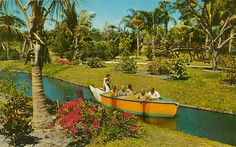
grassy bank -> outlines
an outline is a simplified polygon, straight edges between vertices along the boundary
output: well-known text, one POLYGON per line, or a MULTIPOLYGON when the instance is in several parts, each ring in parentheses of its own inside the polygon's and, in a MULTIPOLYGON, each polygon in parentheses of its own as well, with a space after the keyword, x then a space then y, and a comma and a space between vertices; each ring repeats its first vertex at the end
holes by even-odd
MULTIPOLYGON (((213 147, 218 147, 220 146, 225 147, 229 145, 222 144, 218 142, 211 141, 207 139, 194 136, 193 136, 172 130, 164 128, 161 128, 155 125, 150 125, 144 124, 144 128, 145 128, 147 132, 145 137, 138 139, 116 140, 105 145, 108 147, 154 147, 163 146, 167 147, 184 146, 192 147, 196 146, 213 147)), ((88 146, 91 147, 103 146, 104 145, 99 145, 95 143, 93 143, 88 146)))
MULTIPOLYGON (((181 81, 165 80, 160 77, 145 75, 141 75, 137 74, 135 75, 125 74, 118 72, 114 71, 114 65, 110 64, 103 68, 96 69, 92 69, 86 66, 58 65, 53 64, 45 65, 44 71, 44 75, 46 75, 58 78, 75 83, 78 83, 88 85, 92 85, 100 87, 102 83, 102 80, 106 73, 110 73, 112 76, 112 84, 117 85, 132 83, 136 89, 140 89, 142 87, 148 88, 151 87, 156 87, 160 91, 161 95, 174 98, 184 104, 189 104, 191 105, 219 109, 225 108, 224 110, 236 112, 235 109, 235 103, 232 103, 231 97, 235 96, 233 89, 236 87, 227 86, 219 84, 219 80, 221 77, 221 73, 215 73, 207 71, 203 71, 200 69, 196 69, 190 68, 189 70, 191 78, 186 81, 181 81), (217 105, 212 102, 217 101, 215 97, 223 99, 222 106, 217 105)), ((139 139, 119 140, 109 143, 105 146, 228 146, 217 142, 202 138, 186 134, 169 129, 159 127, 156 125, 150 125, 143 123, 142 124, 147 132, 144 138, 139 139)), ((7 61, 3 62, 0 62, 0 69, 4 69, 19 70, 30 72, 30 65, 24 66, 23 62, 15 61, 7 61)), ((99 146, 95 143, 91 143, 90 146, 99 146)), ((144 69, 146 67, 141 67, 144 69)))
MULTIPOLYGON (((75 83, 78 83, 86 85, 93 85, 97 87, 101 87, 103 78, 107 73, 111 73, 112 83, 118 87, 123 84, 123 85, 127 85, 128 83, 132 83, 137 92, 142 87, 148 89, 151 87, 155 87, 159 91, 162 96, 173 98, 180 102, 182 104, 190 105, 202 108, 209 108, 209 109, 221 112, 231 112, 236 114, 236 87, 223 84, 220 83, 222 77, 222 73, 209 71, 207 70, 196 68, 188 68, 188 70, 190 77, 188 80, 177 80, 165 79, 160 76, 153 76, 145 74, 124 74, 120 72, 114 71, 114 64, 108 64, 103 68, 93 69, 86 66, 67 65, 47 64, 44 69, 44 75, 52 76, 58 78, 75 83)), ((29 65, 25 66, 24 67, 23 62, 13 61, 6 61, 1 63, 0 69, 7 69, 22 70, 30 72, 29 65)), ((144 70, 146 65, 139 65, 139 69, 144 70)))

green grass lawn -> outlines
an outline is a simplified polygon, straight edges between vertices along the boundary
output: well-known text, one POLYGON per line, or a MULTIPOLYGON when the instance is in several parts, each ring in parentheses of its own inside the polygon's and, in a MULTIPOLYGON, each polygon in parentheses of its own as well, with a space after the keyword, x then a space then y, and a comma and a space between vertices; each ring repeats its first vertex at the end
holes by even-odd
MULTIPOLYGON (((186 104, 199 107, 209 108, 218 111, 226 111, 236 113, 236 87, 222 84, 219 82, 222 78, 222 73, 209 71, 197 68, 187 68, 190 76, 189 80, 182 80, 178 81, 176 80, 164 79, 160 76, 154 76, 138 74, 124 74, 114 70, 114 64, 106 64, 106 67, 93 69, 87 66, 49 64, 44 67, 43 74, 75 83, 86 85, 93 85, 97 87, 102 87, 102 80, 107 73, 111 73, 112 83, 118 87, 121 85, 127 85, 128 83, 132 83, 137 92, 142 87, 148 89, 151 87, 155 87, 159 91, 162 96, 174 98, 182 104, 186 104)), ((109 146, 177 146, 225 146, 218 142, 210 141, 206 139, 189 135, 169 129, 159 127, 155 125, 142 124, 147 131, 147 135, 141 139, 117 140, 106 145, 109 146)), ((23 62, 15 61, 5 61, 0 63, 0 69, 20 70, 30 72, 30 65, 24 66, 23 62)), ((145 71, 145 65, 140 65, 140 71, 145 71)), ((90 146, 97 146, 94 142, 90 146)))
MULTIPOLYGON (((51 76, 68 81, 85 85, 92 85, 98 87, 102 87, 102 80, 107 73, 111 73, 112 84, 118 87, 132 83, 136 91, 139 91, 142 87, 147 89, 154 87, 160 92, 161 96, 173 98, 180 102, 181 104, 185 104, 203 108, 208 108, 217 111, 224 112, 222 111, 232 112, 236 115, 236 87, 223 84, 221 85, 222 73, 209 71, 203 69, 197 68, 188 68, 188 72, 190 77, 188 80, 178 80, 164 79, 160 76, 154 76, 138 74, 125 74, 114 70, 114 64, 106 64, 106 67, 102 68, 91 68, 85 65, 81 66, 75 65, 67 65, 49 64, 45 66, 43 73, 46 75, 51 76)), ((13 61, 6 61, 1 63, 0 69, 7 68, 5 69, 23 70, 29 72, 30 70, 29 65, 25 66, 24 67, 23 62, 13 61)), ((146 65, 139 65, 139 69, 144 70, 146 65)))
POLYGON ((106 146, 109 147, 160 147, 158 146, 169 147, 183 146, 193 147, 197 146, 212 147, 220 146, 225 147, 230 145, 228 145, 222 144, 218 142, 210 141, 207 139, 194 136, 186 134, 172 130, 164 128, 161 128, 155 125, 152 125, 144 124, 144 128, 147 130, 146 134, 143 138, 137 139, 131 139, 117 140, 109 143, 105 145, 99 145, 95 143, 91 143, 88 147, 106 146))

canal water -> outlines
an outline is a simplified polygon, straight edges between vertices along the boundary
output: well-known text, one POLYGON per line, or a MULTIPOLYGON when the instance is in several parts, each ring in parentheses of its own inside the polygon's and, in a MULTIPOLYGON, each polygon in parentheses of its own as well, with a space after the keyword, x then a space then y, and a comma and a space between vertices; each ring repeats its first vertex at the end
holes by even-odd
MULTIPOLYGON (((141 118, 146 122, 158 125, 158 126, 172 129, 180 131, 185 133, 207 138, 211 140, 214 140, 228 144, 236 146, 236 115, 234 115, 212 112, 203 110, 199 110, 185 107, 179 107, 177 114, 175 118, 154 118, 150 117, 146 118, 141 118)), ((86 99, 91 101, 93 100, 93 96, 89 88, 85 86, 77 85, 66 82, 53 78, 44 77, 43 80, 44 88, 46 97, 54 101, 58 100, 63 102, 69 99, 73 99, 77 97, 76 90, 81 89, 85 98, 86 99)), ((22 81, 28 85, 31 86, 31 76, 26 73, 20 73, 16 72, 18 73, 14 73, 16 82, 18 83, 22 81)), ((30 96, 32 92, 31 88, 30 88, 26 95, 30 96)), ((0 75, 2 74, 0 71, 0 75)))

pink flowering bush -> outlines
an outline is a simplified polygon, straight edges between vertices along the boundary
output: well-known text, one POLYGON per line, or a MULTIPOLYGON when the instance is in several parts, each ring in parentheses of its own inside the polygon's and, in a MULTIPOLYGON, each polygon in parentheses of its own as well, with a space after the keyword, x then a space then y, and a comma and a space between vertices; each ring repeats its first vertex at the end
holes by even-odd
POLYGON ((108 109, 96 104, 90 104, 81 98, 77 98, 79 99, 69 101, 60 107, 58 115, 57 121, 63 129, 74 136, 78 140, 73 144, 80 146, 84 146, 89 143, 92 139, 97 138, 104 143, 112 140, 125 138, 130 137, 139 137, 141 134, 139 130, 140 127, 137 124, 137 118, 127 112, 123 112, 119 110, 115 109, 108 109))

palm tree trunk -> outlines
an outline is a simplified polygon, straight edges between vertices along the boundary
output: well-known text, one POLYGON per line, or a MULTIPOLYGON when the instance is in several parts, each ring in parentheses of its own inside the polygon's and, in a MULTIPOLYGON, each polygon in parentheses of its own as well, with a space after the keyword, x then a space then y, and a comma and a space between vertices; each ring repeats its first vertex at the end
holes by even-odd
POLYGON ((206 35, 205 42, 206 47, 207 46, 209 41, 209 37, 207 33, 206 35))
MULTIPOLYGON (((232 38, 229 42, 228 52, 230 53, 232 49, 232 46, 233 40, 232 38)), ((232 36, 234 32, 234 28, 232 28, 230 32, 230 36, 232 36)))
POLYGON ((215 46, 215 43, 212 43, 212 52, 213 50, 212 55, 212 67, 214 71, 217 70, 218 66, 218 52, 215 46))
POLYGON ((7 41, 6 53, 7 59, 8 61, 10 59, 9 54, 9 42, 7 41))
POLYGON ((152 55, 155 60, 155 36, 153 32, 152 37, 152 55))
POLYGON ((47 109, 45 103, 45 97, 43 88, 42 75, 42 69, 40 66, 33 64, 32 65, 32 89, 33 107, 33 125, 35 129, 40 129, 45 128, 45 124, 46 126, 51 120, 51 118, 48 113, 46 109, 47 109))
POLYGON ((136 32, 137 32, 136 36, 137 34, 137 52, 136 56, 138 59, 140 52, 139 54, 140 51, 139 50, 140 46, 139 41, 139 31, 138 28, 136 32))
POLYGON ((155 57, 155 33, 156 31, 155 26, 155 22, 154 13, 152 16, 152 33, 151 31, 152 37, 152 53, 154 59, 155 57))

